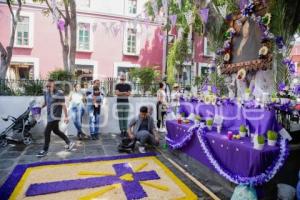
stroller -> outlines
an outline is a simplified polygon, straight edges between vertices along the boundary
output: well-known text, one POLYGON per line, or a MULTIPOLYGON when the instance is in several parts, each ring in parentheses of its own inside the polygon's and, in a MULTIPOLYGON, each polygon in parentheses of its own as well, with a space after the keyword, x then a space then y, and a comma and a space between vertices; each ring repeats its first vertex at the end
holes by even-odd
POLYGON ((17 118, 16 118, 12 116, 7 116, 6 118, 2 118, 3 121, 7 121, 9 120, 13 122, 13 123, 0 133, 0 147, 2 146, 3 147, 7 146, 9 140, 10 141, 18 142, 22 142, 26 145, 30 145, 32 142, 32 137, 30 132, 29 131, 35 126, 37 122, 33 115, 32 111, 36 108, 33 107, 35 103, 35 102, 34 100, 30 102, 29 106, 26 111, 17 118))

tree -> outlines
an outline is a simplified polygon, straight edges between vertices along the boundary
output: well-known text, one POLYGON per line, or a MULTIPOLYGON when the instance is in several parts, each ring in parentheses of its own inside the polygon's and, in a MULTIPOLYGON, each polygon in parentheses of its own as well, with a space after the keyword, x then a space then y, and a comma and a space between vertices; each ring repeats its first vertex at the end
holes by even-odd
POLYGON ((0 70, 0 79, 5 79, 6 77, 7 70, 10 65, 12 56, 12 53, 15 41, 15 35, 18 22, 18 21, 22 20, 20 18, 20 14, 22 7, 23 3, 22 0, 17 0, 17 8, 16 12, 13 11, 12 6, 15 4, 13 0, 6 0, 12 19, 12 29, 8 46, 5 48, 1 42, 0 40, 0 51, 1 55, 0 70))
POLYGON ((47 9, 43 11, 46 16, 48 16, 50 12, 54 18, 58 18, 56 20, 60 19, 64 20, 64 30, 58 28, 59 35, 62 48, 63 57, 64 69, 70 72, 73 72, 75 65, 76 48, 77 32, 77 21, 76 8, 76 4, 75 0, 60 0, 57 5, 58 6, 52 7, 52 6, 49 1, 50 0, 34 0, 34 2, 38 2, 47 4, 47 9))

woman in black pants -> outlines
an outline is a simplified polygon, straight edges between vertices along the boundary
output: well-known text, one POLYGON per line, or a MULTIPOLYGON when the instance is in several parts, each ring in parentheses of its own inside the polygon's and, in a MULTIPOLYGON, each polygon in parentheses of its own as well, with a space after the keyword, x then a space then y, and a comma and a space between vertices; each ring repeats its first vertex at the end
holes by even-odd
POLYGON ((165 89, 164 87, 165 87, 163 83, 159 83, 159 90, 157 92, 157 126, 159 130, 159 132, 165 132, 165 128, 162 127, 164 126, 163 123, 165 114, 166 116, 167 105, 165 89))

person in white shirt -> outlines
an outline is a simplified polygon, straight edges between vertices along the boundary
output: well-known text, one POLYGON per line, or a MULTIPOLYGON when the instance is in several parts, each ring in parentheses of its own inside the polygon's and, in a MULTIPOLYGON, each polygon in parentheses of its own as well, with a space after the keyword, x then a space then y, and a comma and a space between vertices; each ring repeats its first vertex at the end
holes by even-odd
POLYGON ((83 133, 82 128, 82 118, 84 114, 84 105, 86 101, 86 99, 85 95, 81 92, 81 88, 80 84, 75 84, 74 87, 74 89, 71 93, 69 99, 69 107, 71 112, 71 116, 74 124, 77 130, 77 136, 80 141, 82 139, 87 136, 83 133))
POLYGON ((164 83, 160 83, 159 86, 159 90, 157 92, 157 126, 160 132, 165 132, 164 125, 164 118, 166 114, 167 108, 167 99, 165 91, 165 85, 164 83))
POLYGON ((174 114, 176 115, 178 111, 179 105, 180 107, 180 101, 179 103, 180 97, 180 88, 178 84, 176 82, 173 86, 173 89, 171 93, 171 104, 174 114))

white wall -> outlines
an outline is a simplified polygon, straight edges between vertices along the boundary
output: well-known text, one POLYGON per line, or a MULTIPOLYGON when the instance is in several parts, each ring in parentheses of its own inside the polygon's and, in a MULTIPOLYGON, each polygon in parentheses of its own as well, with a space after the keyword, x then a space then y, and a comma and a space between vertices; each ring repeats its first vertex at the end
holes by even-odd
MULTIPOLYGON (((101 115, 100 126, 101 124, 100 133, 119 133, 119 127, 116 109, 116 97, 105 97, 101 111, 101 115)), ((38 97, 25 97, 21 96, 22 97, 0 96, 0 116, 5 117, 9 115, 17 117, 23 113, 27 109, 29 102, 33 99, 38 97)), ((129 119, 138 114, 139 112, 139 108, 144 105, 152 105, 154 110, 153 115, 156 120, 156 97, 131 97, 129 100, 131 104, 131 109, 129 119)), ((42 109, 42 115, 41 120, 31 131, 31 132, 35 138, 39 138, 43 137, 43 133, 46 123, 46 109, 42 109)), ((68 135, 76 135, 77 133, 71 120, 67 132, 68 135)), ((0 120, 0 130, 1 132, 10 125, 10 122, 5 122, 2 120, 0 120)), ((89 133, 88 128, 87 118, 85 115, 84 119, 85 127, 84 129, 86 133, 89 133)), ((40 97, 39 98, 44 99, 40 97)))

